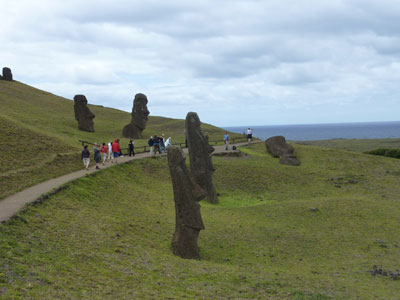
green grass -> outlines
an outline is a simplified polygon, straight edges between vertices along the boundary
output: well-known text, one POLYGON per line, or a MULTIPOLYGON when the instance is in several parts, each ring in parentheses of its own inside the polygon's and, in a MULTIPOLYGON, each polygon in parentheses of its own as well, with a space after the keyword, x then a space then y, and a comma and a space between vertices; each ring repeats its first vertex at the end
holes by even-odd
MULTIPOLYGON (((0 80, 0 137, 1 135, 0 146, 5 155, 0 156, 0 177, 2 184, 0 188, 0 199, 32 185, 82 168, 80 160, 80 152, 82 148, 80 140, 99 143, 112 141, 116 138, 120 138, 122 148, 128 148, 128 139, 121 138, 122 129, 131 119, 130 113, 94 105, 88 105, 96 116, 94 120, 95 126, 95 133, 78 131, 78 124, 74 117, 73 101, 37 89, 16 81, 11 82, 0 80)), ((135 145, 139 147, 147 144, 148 137, 156 133, 160 135, 164 133, 167 137, 172 136, 172 143, 184 142, 184 120, 150 116, 144 135, 145 139, 135 140, 135 145)), ((210 134, 210 140, 219 140, 223 139, 224 130, 208 124, 202 124, 202 129, 210 134)), ((94 103, 96 99, 88 99, 89 103, 94 103)), ((231 137, 240 137, 237 133, 231 137)), ((127 99, 127 102, 132 103, 132 99, 127 99)), ((151 109, 151 99, 149 101, 151 109)))
POLYGON ((166 158, 146 159, 107 169, 69 184, 64 189, 40 203, 28 207, 14 219, 0 226, 0 297, 7 299, 257 299, 397 299, 400 292, 399 282, 383 276, 373 276, 368 272, 375 265, 394 271, 400 268, 400 230, 398 220, 400 209, 399 194, 400 160, 310 146, 294 145, 302 164, 298 167, 283 165, 266 153, 263 143, 243 149, 249 156, 237 159, 214 157, 216 187, 220 195, 220 203, 214 206, 201 201, 203 218, 206 229, 199 234, 200 261, 179 259, 171 253, 170 245, 175 223, 173 195, 166 158))
POLYGON ((359 152, 363 152, 373 150, 380 148, 387 148, 391 149, 400 148, 400 139, 396 138, 388 138, 386 139, 337 139, 323 140, 309 141, 295 142, 298 144, 306 145, 310 145, 322 147, 345 150, 359 152))

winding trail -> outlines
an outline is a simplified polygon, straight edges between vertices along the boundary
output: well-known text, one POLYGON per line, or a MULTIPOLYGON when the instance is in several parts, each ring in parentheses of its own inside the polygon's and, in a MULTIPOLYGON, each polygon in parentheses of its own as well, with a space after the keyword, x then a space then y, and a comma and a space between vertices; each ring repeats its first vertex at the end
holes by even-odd
MULTIPOLYGON (((89 171, 83 170, 76 171, 53 179, 51 179, 43 182, 23 190, 15 194, 0 200, 0 222, 4 223, 12 217, 28 203, 31 203, 38 199, 43 195, 50 192, 71 181, 95 172, 117 165, 114 163, 107 163, 104 165, 100 165, 101 170, 96 170, 94 166, 90 167, 89 171)), ((151 156, 149 152, 137 154, 133 157, 126 156, 118 158, 118 164, 125 163, 134 160, 146 158, 151 156)), ((224 145, 220 146, 213 146, 215 149, 214 153, 226 152, 224 145)), ((248 145, 246 141, 241 143, 235 143, 236 146, 248 145)), ((157 156, 164 156, 167 154, 157 154, 157 156)), ((183 149, 186 154, 188 149, 183 149)), ((251 143, 256 143, 259 141, 254 141, 251 143)))

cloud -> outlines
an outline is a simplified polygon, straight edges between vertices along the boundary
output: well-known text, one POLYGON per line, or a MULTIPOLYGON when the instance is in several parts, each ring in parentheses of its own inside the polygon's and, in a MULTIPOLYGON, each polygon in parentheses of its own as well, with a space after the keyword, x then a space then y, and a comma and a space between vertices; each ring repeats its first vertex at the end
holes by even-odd
POLYGON ((3 29, 0 39, 0 54, 2 65, 11 67, 16 79, 69 98, 78 93, 86 94, 90 102, 130 111, 134 95, 140 91, 148 96, 151 114, 184 118, 187 111, 198 111, 203 121, 220 125, 246 124, 303 123, 330 121, 366 121, 374 119, 390 120, 400 109, 394 100, 399 97, 400 4, 387 0, 316 1, 308 0, 291 1, 229 0, 180 1, 174 0, 156 1, 100 0, 76 1, 10 1, 0 0, 3 29))

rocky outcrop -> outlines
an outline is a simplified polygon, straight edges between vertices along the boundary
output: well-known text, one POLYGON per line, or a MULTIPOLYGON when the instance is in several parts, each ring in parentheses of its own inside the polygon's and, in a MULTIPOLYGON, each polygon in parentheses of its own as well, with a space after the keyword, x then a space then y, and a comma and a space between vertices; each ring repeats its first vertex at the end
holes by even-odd
POLYGON ((95 116, 90 110, 87 105, 87 100, 85 96, 83 95, 75 95, 74 98, 74 106, 75 118, 78 122, 78 125, 79 129, 83 131, 94 132, 94 124, 93 120, 95 116))
POLYGON ((199 259, 199 253, 197 241, 200 231, 205 228, 201 217, 199 201, 205 197, 205 191, 198 186, 192 179, 187 168, 185 155, 180 147, 174 146, 170 146, 167 151, 168 163, 172 181, 173 187, 175 205, 176 221, 175 230, 172 241, 172 249, 174 254, 183 258, 190 259, 199 259))
POLYGON ((275 137, 268 138, 265 142, 265 143, 267 150, 272 156, 281 158, 280 159, 280 163, 289 165, 296 166, 300 165, 300 161, 298 160, 296 155, 294 153, 294 149, 291 145, 287 144, 285 138, 282 136, 273 136, 275 137))
POLYGON ((139 93, 136 94, 133 102, 133 106, 131 115, 132 117, 131 122, 123 128, 122 135, 127 138, 136 139, 142 139, 142 132, 146 127, 148 119, 149 112, 147 106, 148 101, 146 95, 139 93))
POLYGON ((2 70, 2 80, 13 81, 13 76, 10 68, 6 67, 5 66, 2 70))
POLYGON ((189 112, 187 115, 185 124, 187 135, 188 148, 190 157, 191 174, 194 180, 200 187, 206 191, 206 200, 211 203, 217 203, 218 199, 213 179, 213 173, 215 170, 213 166, 211 154, 214 150, 214 148, 208 144, 208 136, 204 136, 200 127, 201 123, 196 112, 189 112))

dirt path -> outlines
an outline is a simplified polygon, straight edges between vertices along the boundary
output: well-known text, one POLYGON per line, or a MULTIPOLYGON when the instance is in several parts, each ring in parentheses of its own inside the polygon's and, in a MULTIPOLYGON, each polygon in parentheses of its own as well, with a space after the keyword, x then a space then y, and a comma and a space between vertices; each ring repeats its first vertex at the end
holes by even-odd
MULTIPOLYGON (((0 222, 5 222, 23 208, 25 204, 33 202, 38 199, 44 194, 48 193, 68 182, 73 180, 101 170, 102 169, 108 168, 117 165, 114 163, 106 163, 104 166, 100 165, 100 170, 96 170, 93 164, 88 171, 82 170, 71 173, 46 181, 26 189, 13 195, 7 197, 0 201, 0 222)), ((128 161, 150 157, 150 153, 141 153, 137 154, 133 157, 126 156, 118 158, 118 164, 128 162, 128 161)), ((216 153, 225 152, 225 146, 214 146, 216 153)), ((247 142, 234 144, 237 146, 247 145, 247 142)), ((187 149, 183 150, 187 153, 187 149)))

